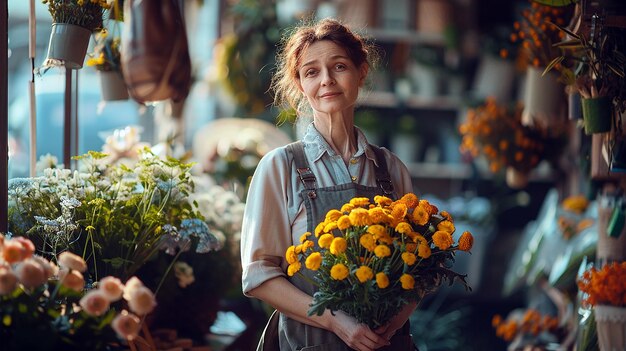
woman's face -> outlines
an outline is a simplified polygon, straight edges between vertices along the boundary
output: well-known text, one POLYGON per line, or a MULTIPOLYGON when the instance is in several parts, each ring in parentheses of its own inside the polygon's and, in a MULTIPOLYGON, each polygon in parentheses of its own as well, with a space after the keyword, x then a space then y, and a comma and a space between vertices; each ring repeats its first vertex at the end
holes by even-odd
POLYGON ((313 43, 304 51, 299 69, 299 88, 305 95, 314 112, 327 114, 339 112, 349 109, 353 109, 358 96, 358 90, 362 86, 368 71, 368 67, 365 63, 360 67, 356 67, 352 60, 348 57, 345 50, 332 41, 324 40, 313 43))

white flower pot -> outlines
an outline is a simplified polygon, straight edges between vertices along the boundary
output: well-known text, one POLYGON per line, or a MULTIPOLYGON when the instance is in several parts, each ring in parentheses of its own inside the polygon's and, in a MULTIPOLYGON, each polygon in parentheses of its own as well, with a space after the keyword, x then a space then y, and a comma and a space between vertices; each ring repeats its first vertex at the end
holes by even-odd
POLYGON ((57 60, 62 61, 67 68, 72 69, 78 69, 82 68, 90 38, 91 33, 88 29, 75 25, 63 23, 53 23, 48 47, 47 60, 57 60))
POLYGON ((599 305, 594 307, 594 311, 597 331, 598 341, 601 351, 622 351, 626 350, 626 308, 604 305, 599 305))
POLYGON ((542 77, 543 68, 529 67, 526 72, 524 96, 524 109, 522 115, 522 124, 527 125, 537 125, 545 128, 549 130, 562 125, 565 121, 564 109, 566 105, 564 86, 557 81, 557 75, 551 72, 542 77))
POLYGON ((128 91, 121 72, 117 71, 99 71, 98 73, 100 78, 102 101, 108 101, 127 100, 129 97, 128 91))

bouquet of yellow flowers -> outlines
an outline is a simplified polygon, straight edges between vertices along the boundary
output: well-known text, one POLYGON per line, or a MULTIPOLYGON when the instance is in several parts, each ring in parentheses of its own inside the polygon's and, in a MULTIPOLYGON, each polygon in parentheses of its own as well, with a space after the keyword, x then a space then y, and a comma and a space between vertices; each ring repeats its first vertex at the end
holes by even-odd
POLYGON ((340 210, 332 209, 325 215, 325 220, 317 225, 314 234, 307 232, 302 235, 300 244, 289 247, 286 252, 286 259, 289 264, 288 275, 300 274, 306 278, 302 265, 313 274, 312 283, 318 287, 308 313, 320 315, 327 309, 334 311, 341 310, 373 328, 383 325, 411 301, 420 301, 426 294, 435 290, 446 280, 452 284, 457 277, 470 291, 464 276, 451 270, 456 250, 469 251, 473 244, 473 236, 468 232, 464 232, 455 244, 453 237, 455 230, 452 217, 445 211, 440 211, 426 200, 419 200, 416 195, 409 193, 396 202, 385 196, 374 196, 375 204, 371 204, 369 199, 358 197, 343 205, 340 210))

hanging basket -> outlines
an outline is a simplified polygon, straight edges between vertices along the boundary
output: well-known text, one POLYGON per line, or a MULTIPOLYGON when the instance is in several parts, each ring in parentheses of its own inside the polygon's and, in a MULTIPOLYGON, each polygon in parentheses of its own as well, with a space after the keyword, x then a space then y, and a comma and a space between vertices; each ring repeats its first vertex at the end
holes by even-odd
POLYGON ((57 60, 62 62, 68 69, 80 69, 83 65, 89 43, 91 33, 88 29, 75 25, 63 23, 53 23, 48 47, 47 60, 57 60))
POLYGON ((520 189, 524 188, 528 184, 529 178, 529 173, 520 171, 512 167, 506 167, 506 182, 508 186, 514 189, 520 189))
POLYGON ((127 87, 123 79, 121 72, 117 71, 98 71, 100 79, 102 99, 104 101, 108 101, 127 100, 129 97, 127 87))
POLYGON ((563 85, 558 82, 556 74, 550 72, 542 77, 543 69, 534 67, 529 67, 526 72, 524 98, 524 109, 522 113, 522 124, 527 126, 534 125, 538 125, 550 130, 560 126, 565 118, 563 109, 565 104, 565 94, 563 85))
POLYGON ((612 103, 610 98, 606 97, 597 97, 593 98, 583 99, 581 101, 585 132, 588 135, 598 133, 602 133, 611 131, 612 111, 612 103))
POLYGON ((604 305, 598 305, 594 307, 598 341, 601 351, 621 351, 626 350, 626 308, 604 305))

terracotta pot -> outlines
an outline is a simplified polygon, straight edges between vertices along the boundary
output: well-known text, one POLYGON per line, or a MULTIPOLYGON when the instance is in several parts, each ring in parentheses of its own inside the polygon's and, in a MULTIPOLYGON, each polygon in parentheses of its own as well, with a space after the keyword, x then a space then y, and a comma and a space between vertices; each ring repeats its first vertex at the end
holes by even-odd
POLYGON ((67 68, 72 69, 78 69, 82 68, 90 38, 91 32, 87 29, 76 25, 61 23, 53 23, 48 47, 47 60, 57 60, 62 61, 67 68))
POLYGON ((598 341, 601 351, 621 351, 626 350, 626 308, 606 305, 599 305, 594 307, 594 311, 597 331, 598 341))

